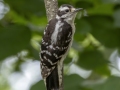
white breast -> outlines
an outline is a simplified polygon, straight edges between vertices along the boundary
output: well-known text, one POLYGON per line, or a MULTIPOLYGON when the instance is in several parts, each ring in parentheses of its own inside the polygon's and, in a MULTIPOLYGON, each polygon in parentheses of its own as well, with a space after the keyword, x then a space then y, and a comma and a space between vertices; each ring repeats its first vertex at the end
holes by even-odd
POLYGON ((61 28, 60 27, 64 24, 60 21, 59 20, 56 24, 55 29, 51 37, 51 43, 56 43, 57 39, 58 33, 61 28))

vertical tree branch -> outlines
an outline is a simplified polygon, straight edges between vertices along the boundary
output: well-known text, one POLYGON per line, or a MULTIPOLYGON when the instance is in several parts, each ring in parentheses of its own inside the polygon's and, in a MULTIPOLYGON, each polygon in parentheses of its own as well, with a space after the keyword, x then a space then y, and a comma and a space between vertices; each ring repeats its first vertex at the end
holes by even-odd
MULTIPOLYGON (((56 0, 44 0, 45 4, 46 12, 48 21, 49 21, 56 16, 56 14, 58 10, 58 1, 56 0)), ((62 85, 61 85, 59 90, 63 90, 63 67, 62 69, 62 85)))
POLYGON ((58 4, 57 0, 44 0, 45 4, 46 12, 48 21, 50 21, 54 16, 55 18, 58 8, 58 4))

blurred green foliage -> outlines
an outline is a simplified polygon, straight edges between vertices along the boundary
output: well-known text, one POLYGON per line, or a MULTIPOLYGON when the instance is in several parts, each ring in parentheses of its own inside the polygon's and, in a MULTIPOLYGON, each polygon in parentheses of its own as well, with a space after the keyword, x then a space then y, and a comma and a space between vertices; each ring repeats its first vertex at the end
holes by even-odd
MULTIPOLYGON (((79 19, 79 18, 81 14, 79 12, 75 21, 76 25, 76 31, 72 48, 65 62, 65 65, 69 67, 70 62, 74 62, 74 64, 87 70, 91 70, 93 71, 91 75, 86 79, 81 78, 79 75, 75 74, 70 75, 66 73, 65 72, 64 82, 64 86, 65 90, 120 90, 120 77, 111 76, 111 72, 108 66, 112 63, 109 60, 110 56, 113 51, 117 49, 120 50, 120 0, 58 0, 59 6, 66 3, 74 5, 76 7, 80 7, 84 8, 87 12, 89 14, 85 18, 83 14, 81 19, 79 19), (75 55, 78 59, 74 61, 72 59, 75 55), (103 80, 102 83, 98 81, 103 80)), ((15 55, 17 56, 20 51, 26 50, 28 53, 26 57, 27 58, 31 58, 34 60, 39 60, 39 44, 45 27, 47 23, 47 18, 45 14, 44 0, 4 0, 4 5, 6 5, 10 9, 6 15, 0 20, 0 60, 1 64, 4 60, 4 59, 10 56, 15 55)), ((39 82, 32 86, 31 85, 31 90, 45 90, 44 86, 43 81, 39 81, 39 82)), ((14 71, 19 70, 18 67, 25 61, 20 58, 21 62, 20 61, 16 62, 15 68, 14 71)), ((9 90, 2 87, 0 87, 1 90, 9 90)))

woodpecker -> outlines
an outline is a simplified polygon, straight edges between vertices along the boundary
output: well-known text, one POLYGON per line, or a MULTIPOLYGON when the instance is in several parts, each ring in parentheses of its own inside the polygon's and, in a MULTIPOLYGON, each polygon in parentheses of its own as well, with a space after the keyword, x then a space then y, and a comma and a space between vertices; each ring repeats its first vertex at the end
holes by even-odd
POLYGON ((48 90, 60 90, 60 88, 62 84, 62 76, 63 62, 72 44, 73 38, 75 31, 75 27, 74 22, 77 12, 82 10, 82 8, 74 8, 72 5, 64 4, 59 7, 61 8, 59 8, 55 18, 51 19, 46 27, 45 31, 44 29, 44 34, 42 39, 41 46, 40 58, 41 62, 41 74, 43 78, 45 85, 47 89, 48 90))

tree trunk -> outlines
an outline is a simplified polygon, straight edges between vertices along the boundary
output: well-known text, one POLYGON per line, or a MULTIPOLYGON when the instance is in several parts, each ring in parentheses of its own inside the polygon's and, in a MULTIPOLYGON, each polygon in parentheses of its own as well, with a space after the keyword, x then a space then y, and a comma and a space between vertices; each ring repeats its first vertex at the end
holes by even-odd
POLYGON ((58 4, 57 0, 44 0, 45 4, 46 12, 48 21, 50 21, 54 16, 55 18, 58 8, 58 4))

